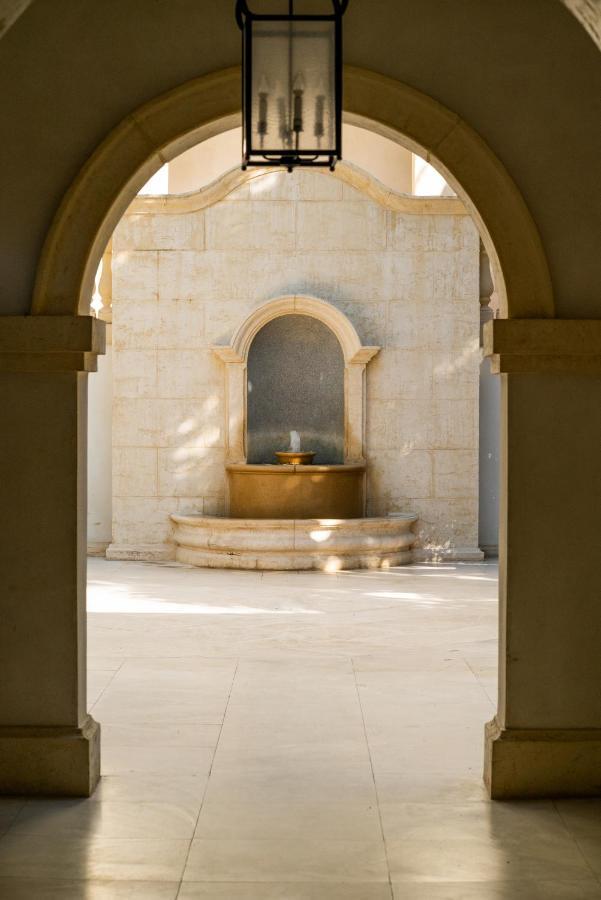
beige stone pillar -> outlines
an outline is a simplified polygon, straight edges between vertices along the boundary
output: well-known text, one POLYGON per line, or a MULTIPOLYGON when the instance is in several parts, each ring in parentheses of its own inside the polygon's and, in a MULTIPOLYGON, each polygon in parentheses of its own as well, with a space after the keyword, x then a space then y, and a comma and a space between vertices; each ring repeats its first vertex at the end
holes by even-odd
POLYGON ((500 606, 499 713, 486 729, 485 778, 493 799, 601 794, 601 591, 599 578, 601 491, 601 321, 498 320, 485 326, 485 345, 502 380, 501 441, 500 606))
POLYGON ((85 599, 86 563, 86 426, 87 372, 95 368, 96 354, 104 350, 104 324, 90 317, 0 317, 0 406, 2 413, 0 500, 0 661, 0 793, 88 796, 99 779, 99 727, 86 712, 86 622, 85 599))

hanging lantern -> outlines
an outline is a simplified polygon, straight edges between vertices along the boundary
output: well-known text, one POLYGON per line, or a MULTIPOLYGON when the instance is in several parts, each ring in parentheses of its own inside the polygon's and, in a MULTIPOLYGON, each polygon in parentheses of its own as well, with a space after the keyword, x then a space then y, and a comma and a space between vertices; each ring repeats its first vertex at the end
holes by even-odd
POLYGON ((249 166, 285 166, 289 171, 298 166, 326 166, 333 170, 341 155, 342 109, 342 17, 350 0, 328 0, 333 11, 318 15, 294 13, 294 0, 288 0, 288 12, 279 14, 261 14, 250 11, 247 0, 237 0, 236 17, 242 32, 243 62, 242 68, 243 90, 243 151, 242 168, 249 166))

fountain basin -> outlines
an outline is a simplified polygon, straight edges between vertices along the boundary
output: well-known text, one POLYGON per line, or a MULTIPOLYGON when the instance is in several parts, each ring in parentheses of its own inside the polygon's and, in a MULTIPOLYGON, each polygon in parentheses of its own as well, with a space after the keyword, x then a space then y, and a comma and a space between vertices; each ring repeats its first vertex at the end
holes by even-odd
POLYGON ((361 464, 327 465, 275 465, 229 464, 227 470, 229 493, 229 509, 231 518, 264 519, 346 519, 362 517, 364 510, 364 496, 365 466, 361 464))
POLYGON ((235 518, 173 514, 171 518, 174 528, 176 559, 180 562, 203 567, 266 570, 302 570, 315 569, 334 572, 343 569, 370 568, 386 568, 412 562, 411 550, 415 537, 411 528, 417 517, 411 514, 357 519, 269 519, 235 518))
POLYGON ((276 451, 275 454, 279 464, 284 465, 311 465, 316 454, 314 451, 289 451, 276 451))

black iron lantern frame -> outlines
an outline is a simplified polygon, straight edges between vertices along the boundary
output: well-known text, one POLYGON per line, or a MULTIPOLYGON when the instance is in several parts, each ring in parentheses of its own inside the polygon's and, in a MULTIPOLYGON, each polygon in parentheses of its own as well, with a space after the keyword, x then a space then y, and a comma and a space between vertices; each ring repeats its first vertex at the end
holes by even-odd
POLYGON ((249 166, 284 167, 290 172, 296 167, 327 167, 333 171, 337 161, 342 158, 342 18, 350 0, 330 0, 333 12, 324 14, 294 13, 294 0, 288 0, 288 13, 262 14, 250 11, 247 0, 236 0, 236 18, 242 34, 242 170, 249 166))

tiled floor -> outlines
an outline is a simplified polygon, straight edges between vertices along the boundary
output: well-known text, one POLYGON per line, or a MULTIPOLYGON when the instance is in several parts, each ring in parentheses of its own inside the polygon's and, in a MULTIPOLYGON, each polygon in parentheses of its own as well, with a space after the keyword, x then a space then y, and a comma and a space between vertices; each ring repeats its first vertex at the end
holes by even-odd
POLYGON ((482 725, 494 712, 496 639, 496 573, 492 564, 404 567, 384 573, 300 574, 227 573, 182 567, 90 560, 89 706, 103 728, 103 780, 92 800, 0 800, 0 899, 191 900, 498 900, 601 900, 601 802, 580 801, 490 804, 481 785, 482 725))

